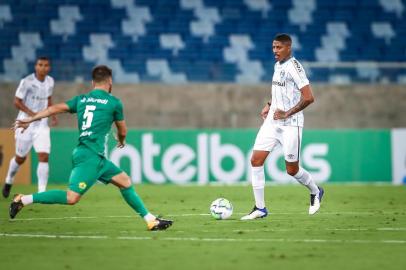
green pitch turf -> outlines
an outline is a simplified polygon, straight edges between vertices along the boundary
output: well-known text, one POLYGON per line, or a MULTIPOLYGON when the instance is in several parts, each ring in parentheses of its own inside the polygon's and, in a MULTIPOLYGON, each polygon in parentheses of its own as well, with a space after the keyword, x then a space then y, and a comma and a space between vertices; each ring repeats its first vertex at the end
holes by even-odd
MULTIPOLYGON (((272 214, 265 219, 252 221, 239 221, 240 217, 249 211, 253 205, 252 192, 250 186, 220 186, 192 187, 140 185, 136 188, 152 212, 174 220, 174 225, 166 232, 147 232, 144 222, 122 200, 118 191, 112 186, 97 185, 88 192, 79 204, 74 206, 32 205, 24 208, 14 220, 8 220, 8 200, 0 199, 0 269, 150 269, 301 269, 386 269, 406 269, 406 187, 380 186, 324 185, 326 193, 320 212, 314 216, 308 216, 308 191, 300 186, 270 186, 266 188, 266 199, 268 207, 272 214), (234 215, 228 220, 216 221, 207 214, 211 201, 219 197, 225 197, 234 204, 234 215)), ((16 186, 14 192, 33 192, 35 187, 16 186)), ((50 188, 66 188, 63 186, 51 186, 50 188)))

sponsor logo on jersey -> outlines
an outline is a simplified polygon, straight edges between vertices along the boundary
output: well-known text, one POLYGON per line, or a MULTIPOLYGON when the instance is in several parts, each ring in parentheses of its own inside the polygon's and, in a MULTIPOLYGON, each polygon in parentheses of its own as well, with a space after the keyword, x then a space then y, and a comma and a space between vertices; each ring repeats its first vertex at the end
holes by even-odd
POLYGON ((280 72, 280 76, 281 80, 283 80, 285 76, 286 75, 285 70, 283 70, 280 72))
POLYGON ((294 65, 298 71, 298 72, 302 72, 303 71, 301 66, 298 61, 294 59, 293 61, 294 65))
POLYGON ((47 97, 33 96, 32 95, 31 99, 36 100, 46 100, 49 98, 47 97))
POLYGON ((81 103, 88 102, 103 104, 107 104, 108 102, 108 100, 106 99, 96 99, 92 97, 88 97, 88 98, 85 97, 80 100, 81 103))
POLYGON ((91 134, 94 132, 90 131, 85 131, 81 132, 79 136, 81 137, 93 135, 91 134))
POLYGON ((285 82, 272 81, 272 85, 274 85, 284 87, 285 86, 285 82))

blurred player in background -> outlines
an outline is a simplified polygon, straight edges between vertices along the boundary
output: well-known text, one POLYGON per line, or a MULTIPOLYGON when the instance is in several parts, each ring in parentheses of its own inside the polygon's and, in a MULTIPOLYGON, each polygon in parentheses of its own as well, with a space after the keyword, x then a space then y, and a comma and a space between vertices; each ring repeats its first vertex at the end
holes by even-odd
POLYGON ((146 221, 148 230, 164 230, 172 225, 172 221, 157 218, 149 212, 136 192, 128 175, 110 161, 105 158, 105 141, 113 123, 117 128, 117 147, 124 147, 127 129, 124 119, 122 102, 111 94, 112 88, 112 70, 106 66, 101 65, 94 68, 92 72, 92 80, 93 90, 86 94, 74 97, 65 103, 56 104, 44 110, 29 118, 17 120, 15 124, 15 128, 27 129, 32 123, 49 116, 64 112, 77 113, 79 133, 79 142, 73 153, 73 167, 70 177, 68 190, 54 190, 28 195, 17 194, 10 205, 9 214, 12 219, 25 206, 33 203, 52 204, 66 204, 75 205, 81 198, 98 180, 106 184, 111 183, 119 188, 124 200, 146 221))
POLYGON ((257 135, 253 149, 253 153, 251 158, 252 172, 252 184, 255 201, 255 205, 252 211, 247 215, 240 218, 243 220, 249 220, 266 217, 268 213, 265 206, 264 193, 265 182, 264 169, 263 165, 270 152, 278 145, 282 146, 284 155, 287 173, 292 176, 300 183, 308 188, 310 192, 310 199, 309 214, 313 215, 320 209, 320 202, 324 194, 324 190, 316 185, 309 172, 299 165, 300 150, 302 138, 302 130, 304 122, 303 110, 309 105, 314 102, 314 99, 310 85, 305 72, 302 66, 291 54, 292 41, 290 36, 286 34, 278 34, 273 41, 273 51, 276 61, 272 82, 272 91, 271 98, 261 111, 261 115, 264 121, 257 135))
MULTIPOLYGON (((51 145, 50 140, 50 129, 48 125, 48 119, 45 118, 40 121, 34 123, 24 132, 20 129, 15 130, 15 143, 16 151, 15 155, 10 161, 8 171, 2 191, 3 197, 8 198, 14 179, 14 178, 20 167, 25 161, 33 145, 38 157, 37 177, 38 179, 38 192, 42 192, 46 190, 48 180, 49 168, 48 162, 51 145)), ((54 87, 54 79, 48 75, 51 68, 50 60, 46 57, 39 57, 36 61, 34 73, 22 79, 17 89, 14 101, 15 106, 20 110, 16 119, 22 119, 33 116, 38 112, 43 110, 52 105, 52 95, 54 87)), ((57 123, 56 115, 51 118, 51 125, 55 126, 57 123)))

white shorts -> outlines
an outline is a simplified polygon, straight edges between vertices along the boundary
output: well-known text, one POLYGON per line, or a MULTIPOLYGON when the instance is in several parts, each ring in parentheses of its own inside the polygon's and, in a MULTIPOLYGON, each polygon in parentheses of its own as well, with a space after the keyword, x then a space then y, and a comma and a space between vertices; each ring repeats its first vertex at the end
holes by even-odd
POLYGON ((266 151, 271 152, 276 146, 280 145, 282 146, 285 159, 288 162, 294 162, 299 161, 302 135, 302 127, 294 126, 278 126, 265 122, 261 127, 257 135, 253 149, 253 150, 266 151))
POLYGON ((21 128, 16 130, 15 134, 16 148, 16 155, 22 157, 26 157, 33 145, 36 153, 50 153, 51 144, 50 141, 50 128, 47 126, 32 126, 30 125, 23 133, 21 128))

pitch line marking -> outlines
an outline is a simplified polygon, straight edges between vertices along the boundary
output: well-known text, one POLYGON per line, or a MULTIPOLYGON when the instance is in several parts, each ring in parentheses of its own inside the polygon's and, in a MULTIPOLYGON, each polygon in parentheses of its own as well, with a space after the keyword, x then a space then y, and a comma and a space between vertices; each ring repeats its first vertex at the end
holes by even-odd
MULTIPOLYGON (((47 220, 53 220, 76 219, 87 219, 110 218, 133 218, 137 215, 129 215, 114 216, 82 216, 60 217, 50 217, 18 218, 9 221, 26 221, 47 220)), ((318 214, 321 215, 325 214, 329 215, 355 215, 376 214, 373 212, 322 212, 318 214)), ((189 213, 185 214, 170 214, 164 215, 170 217, 177 217, 200 216, 210 216, 210 213, 189 213)), ((269 215, 304 215, 308 216, 308 213, 285 212, 274 212, 269 215)), ((236 215, 244 215, 247 213, 233 213, 236 215)), ((400 230, 406 229, 404 228, 400 230)))
POLYGON ((164 237, 160 238, 146 237, 139 237, 123 236, 111 237, 103 235, 64 235, 42 234, 28 234, 6 233, 0 233, 0 237, 17 237, 36 238, 67 239, 105 239, 128 240, 150 240, 157 241, 155 240, 168 241, 187 241, 220 242, 281 242, 324 243, 343 243, 374 244, 372 243, 381 244, 406 244, 406 240, 378 240, 374 241, 370 240, 345 240, 323 239, 293 239, 277 238, 273 239, 269 238, 268 239, 240 238, 209 238, 187 237, 164 237))
POLYGON ((75 239, 105 239, 109 238, 108 236, 98 235, 92 235, 88 236, 82 235, 59 235, 39 234, 18 234, 10 233, 12 234, 4 233, 0 233, 0 236, 5 237, 18 237, 37 238, 56 238, 75 239))
POLYGON ((377 228, 377 230, 384 231, 406 231, 406 228, 392 228, 388 227, 386 228, 377 228))

